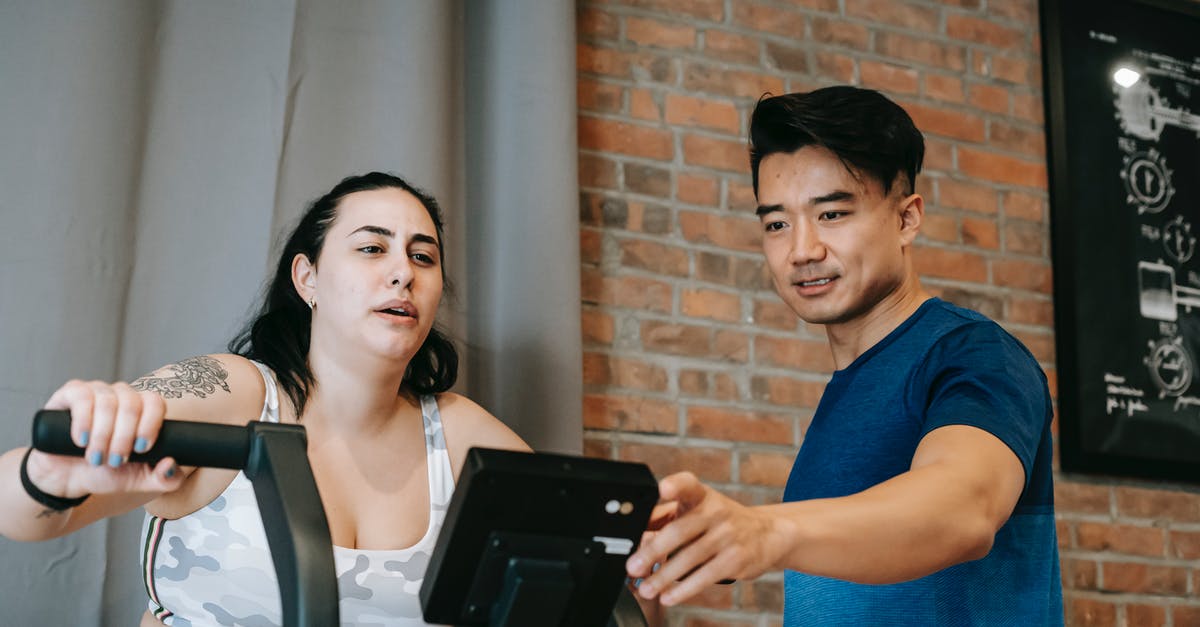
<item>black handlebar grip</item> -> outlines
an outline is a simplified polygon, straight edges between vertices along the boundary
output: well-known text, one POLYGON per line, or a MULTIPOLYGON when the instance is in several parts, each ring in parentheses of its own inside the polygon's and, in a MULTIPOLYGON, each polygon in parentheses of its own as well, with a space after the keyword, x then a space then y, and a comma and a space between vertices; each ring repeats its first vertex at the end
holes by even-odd
MULTIPOLYGON (((155 463, 165 457, 173 457, 178 465, 237 469, 244 469, 250 450, 250 429, 245 426, 239 426, 169 420, 164 420, 154 446, 145 453, 132 453, 128 461, 155 463)), ((82 456, 86 450, 73 443, 70 434, 70 412, 65 410, 39 410, 33 419, 33 448, 43 452, 62 455, 82 456)))

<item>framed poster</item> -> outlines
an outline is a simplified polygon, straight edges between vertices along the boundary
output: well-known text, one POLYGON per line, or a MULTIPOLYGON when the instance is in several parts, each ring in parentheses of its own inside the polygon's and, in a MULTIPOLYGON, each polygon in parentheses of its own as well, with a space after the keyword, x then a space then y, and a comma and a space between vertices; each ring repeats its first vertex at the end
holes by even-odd
POLYGON ((1200 252, 1196 235, 1200 232, 1200 2, 1181 0, 1042 0, 1041 7, 1049 163, 1061 460, 1064 471, 1200 482, 1200 252))

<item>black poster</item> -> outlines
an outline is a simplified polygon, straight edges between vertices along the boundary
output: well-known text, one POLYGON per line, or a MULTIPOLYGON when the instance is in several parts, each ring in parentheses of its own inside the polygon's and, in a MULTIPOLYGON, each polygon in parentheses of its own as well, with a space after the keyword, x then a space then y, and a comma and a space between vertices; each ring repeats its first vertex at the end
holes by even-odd
POLYGON ((1043 1, 1042 14, 1051 182, 1051 217, 1054 267, 1061 457, 1063 470, 1200 482, 1200 257, 1196 240, 1200 229, 1200 114, 1200 64, 1200 3, 1139 0, 1043 1))

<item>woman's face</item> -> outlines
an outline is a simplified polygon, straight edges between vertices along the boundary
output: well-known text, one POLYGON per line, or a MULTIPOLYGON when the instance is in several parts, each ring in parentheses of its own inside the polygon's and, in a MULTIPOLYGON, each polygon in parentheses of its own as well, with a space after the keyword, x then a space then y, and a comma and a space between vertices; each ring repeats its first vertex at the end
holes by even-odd
POLYGON ((427 210, 415 196, 398 187, 350 193, 340 201, 314 268, 302 254, 293 261, 293 276, 301 296, 315 298, 313 321, 313 348, 362 350, 374 354, 407 362, 421 346, 432 328, 443 289, 443 276, 436 227, 427 210))

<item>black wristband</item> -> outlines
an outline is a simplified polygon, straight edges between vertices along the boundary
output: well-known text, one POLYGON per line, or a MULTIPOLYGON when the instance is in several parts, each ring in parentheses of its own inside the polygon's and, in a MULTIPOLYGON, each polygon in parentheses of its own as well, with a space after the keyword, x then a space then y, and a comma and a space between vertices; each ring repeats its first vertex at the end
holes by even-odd
POLYGON ((44 492, 34 485, 27 473, 27 462, 33 448, 29 447, 23 457, 20 466, 20 477, 22 485, 30 498, 50 509, 56 511, 64 511, 77 506, 86 500, 91 495, 86 495, 75 498, 67 498, 50 495, 44 492))

